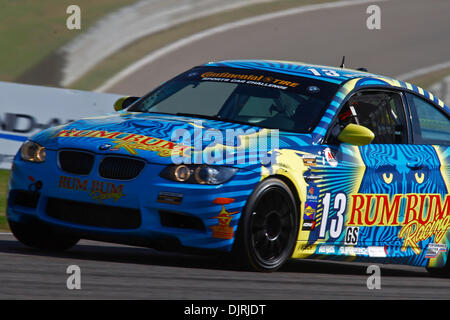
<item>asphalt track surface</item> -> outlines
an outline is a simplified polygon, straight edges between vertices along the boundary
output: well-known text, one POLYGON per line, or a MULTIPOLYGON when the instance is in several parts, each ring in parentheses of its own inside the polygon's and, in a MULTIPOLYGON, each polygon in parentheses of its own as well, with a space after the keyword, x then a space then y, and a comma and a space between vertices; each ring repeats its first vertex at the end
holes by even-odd
MULTIPOLYGON (((450 295, 450 279, 433 278, 422 268, 381 264, 381 290, 368 290, 367 285, 367 264, 340 263, 321 261, 289 261, 279 272, 268 274, 234 270, 215 257, 158 252, 154 250, 88 241, 82 241, 66 253, 54 254, 25 247, 8 234, 0 234, 0 299, 202 299, 256 300, 273 299, 296 300, 319 299, 448 299, 450 295), (68 265, 78 265, 81 269, 81 290, 68 290, 66 285, 68 265)), ((369 31, 366 27, 366 5, 341 8, 272 20, 223 33, 191 44, 158 60, 120 82, 108 92, 142 94, 155 85, 193 65, 212 60, 235 58, 265 58, 297 60, 320 64, 339 64, 341 55, 347 55, 347 67, 365 66, 371 71, 389 75, 400 74, 446 61, 450 55, 450 23, 448 19, 450 4, 448 0, 423 1, 413 0, 396 0, 378 3, 382 10, 382 30, 369 31)))
POLYGON ((264 273, 239 271, 213 256, 201 256, 159 252, 151 249, 116 245, 90 241, 81 241, 78 245, 63 253, 49 253, 26 247, 16 241, 12 235, 0 235, 0 299, 115 299, 168 300, 265 300, 378 299, 447 299, 450 295, 450 279, 433 278, 422 268, 391 265, 381 265, 380 289, 368 289, 367 280, 371 274, 367 273, 368 264, 345 263, 305 260, 292 260, 276 273, 264 273), (69 290, 66 283, 69 276, 66 272, 69 265, 78 265, 81 271, 81 290, 69 290))

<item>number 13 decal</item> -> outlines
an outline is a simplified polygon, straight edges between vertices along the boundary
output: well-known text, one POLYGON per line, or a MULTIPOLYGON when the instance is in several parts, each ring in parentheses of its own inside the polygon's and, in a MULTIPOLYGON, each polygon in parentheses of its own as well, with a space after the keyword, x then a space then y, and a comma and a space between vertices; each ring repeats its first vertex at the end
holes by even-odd
POLYGON ((321 76, 323 75, 335 77, 339 77, 340 75, 340 74, 333 70, 327 69, 322 69, 318 70, 314 68, 308 68, 310 69, 306 69, 316 76, 321 76))
MULTIPOLYGON (((335 195, 334 205, 334 209, 337 210, 336 216, 331 219, 330 227, 330 231, 329 233, 331 238, 338 238, 341 234, 343 229, 344 221, 344 214, 346 210, 347 204, 347 196, 343 193, 339 193, 335 195)), ((327 224, 329 216, 331 199, 331 193, 326 193, 323 199, 323 213, 322 218, 319 235, 319 238, 325 238, 327 224)))

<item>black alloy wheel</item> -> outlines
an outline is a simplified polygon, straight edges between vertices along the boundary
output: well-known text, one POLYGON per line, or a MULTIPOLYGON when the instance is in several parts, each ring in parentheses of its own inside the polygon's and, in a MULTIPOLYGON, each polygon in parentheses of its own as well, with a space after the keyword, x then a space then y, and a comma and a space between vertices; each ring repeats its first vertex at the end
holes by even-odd
POLYGON ((273 178, 269 178, 260 183, 255 189, 248 201, 244 214, 241 218, 234 249, 238 254, 240 262, 246 262, 247 266, 254 270, 268 272, 275 271, 281 267, 291 255, 296 243, 298 231, 298 206, 294 196, 290 189, 283 181, 273 178))

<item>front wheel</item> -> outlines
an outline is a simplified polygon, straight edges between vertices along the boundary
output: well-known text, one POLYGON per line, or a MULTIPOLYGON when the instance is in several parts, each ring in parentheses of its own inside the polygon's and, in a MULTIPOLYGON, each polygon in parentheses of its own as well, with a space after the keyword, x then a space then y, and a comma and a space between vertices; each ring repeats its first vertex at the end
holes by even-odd
POLYGON ((270 272, 275 271, 281 267, 291 256, 297 240, 299 215, 297 210, 298 206, 294 196, 290 189, 283 181, 273 178, 269 178, 260 183, 255 189, 249 199, 240 221, 233 250, 238 261, 245 264, 252 269, 258 271, 270 272))
POLYGON ((28 246, 40 249, 55 251, 62 251, 68 249, 77 244, 79 239, 63 235, 56 233, 53 229, 46 225, 38 222, 28 223, 18 223, 9 221, 9 225, 12 233, 20 242, 28 246))

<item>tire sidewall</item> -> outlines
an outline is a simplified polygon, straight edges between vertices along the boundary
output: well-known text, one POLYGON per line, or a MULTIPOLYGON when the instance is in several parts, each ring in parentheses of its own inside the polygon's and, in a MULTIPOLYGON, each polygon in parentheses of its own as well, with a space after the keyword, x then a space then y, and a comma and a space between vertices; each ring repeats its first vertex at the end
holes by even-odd
POLYGON ((298 205, 293 193, 286 183, 279 179, 275 178, 267 178, 258 184, 250 196, 245 207, 239 223, 234 250, 239 252, 239 259, 243 259, 239 262, 247 263, 247 266, 254 270, 266 272, 270 272, 278 270, 292 255, 297 240, 299 221, 298 205), (270 263, 265 262, 259 259, 255 251, 252 247, 251 233, 250 230, 252 215, 258 203, 267 192, 274 189, 282 190, 289 197, 293 211, 294 225, 289 236, 289 242, 288 247, 284 249, 280 257, 274 261, 270 263))
POLYGON ((55 233, 53 229, 45 224, 35 221, 27 223, 18 223, 8 220, 11 231, 17 240, 27 246, 44 250, 57 251, 64 251, 74 246, 80 240, 76 238, 55 233))

